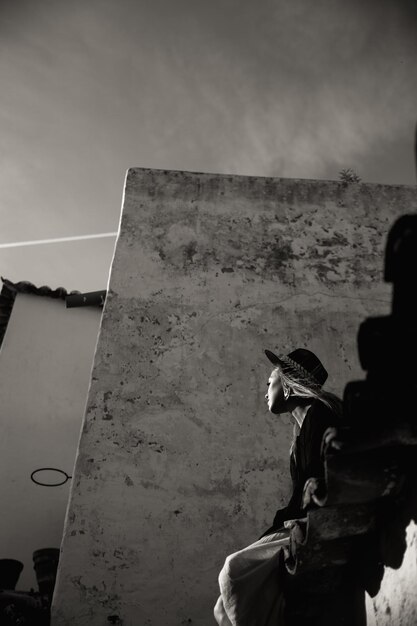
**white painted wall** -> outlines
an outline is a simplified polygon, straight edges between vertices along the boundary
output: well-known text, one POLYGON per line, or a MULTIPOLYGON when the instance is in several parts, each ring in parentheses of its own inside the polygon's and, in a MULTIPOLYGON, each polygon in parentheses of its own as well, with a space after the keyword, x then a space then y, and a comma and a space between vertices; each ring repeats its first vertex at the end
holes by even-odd
MULTIPOLYGON (((70 483, 55 488, 38 486, 30 480, 31 472, 40 467, 57 467, 72 475, 102 310, 97 307, 67 308, 64 300, 30 294, 17 294, 0 352, 0 399, 1 421, 0 454, 0 488, 1 504, 0 527, 0 558, 13 558, 24 562, 24 567, 16 588, 21 590, 38 589, 32 559, 33 551, 47 547, 60 547, 70 483)), ((57 473, 37 474, 38 478, 58 482, 62 476, 57 473)))

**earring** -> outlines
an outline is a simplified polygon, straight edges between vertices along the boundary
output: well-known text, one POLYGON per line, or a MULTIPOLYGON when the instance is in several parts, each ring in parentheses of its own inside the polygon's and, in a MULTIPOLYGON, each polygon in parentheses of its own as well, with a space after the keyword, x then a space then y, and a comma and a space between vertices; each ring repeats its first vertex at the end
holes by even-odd
POLYGON ((287 386, 284 390, 284 396, 285 400, 289 400, 288 399, 290 395, 290 390, 287 386))

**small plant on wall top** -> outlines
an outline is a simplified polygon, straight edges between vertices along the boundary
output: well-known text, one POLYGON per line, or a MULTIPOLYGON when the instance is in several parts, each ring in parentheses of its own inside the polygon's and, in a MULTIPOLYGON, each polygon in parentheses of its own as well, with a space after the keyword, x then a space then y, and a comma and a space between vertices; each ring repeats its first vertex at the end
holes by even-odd
POLYGON ((361 182, 361 178, 358 175, 354 170, 350 168, 345 168, 347 169, 342 169, 339 173, 339 180, 344 183, 357 183, 361 182))

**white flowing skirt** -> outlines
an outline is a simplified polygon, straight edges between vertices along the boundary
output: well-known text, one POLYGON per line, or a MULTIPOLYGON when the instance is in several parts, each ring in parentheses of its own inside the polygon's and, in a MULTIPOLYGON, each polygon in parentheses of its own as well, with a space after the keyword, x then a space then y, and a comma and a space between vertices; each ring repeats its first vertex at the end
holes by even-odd
POLYGON ((289 532, 279 532, 262 538, 249 546, 227 557, 219 576, 220 595, 214 609, 214 616, 219 626, 280 626, 284 624, 284 599, 279 577, 279 555, 283 547, 289 545, 289 532))

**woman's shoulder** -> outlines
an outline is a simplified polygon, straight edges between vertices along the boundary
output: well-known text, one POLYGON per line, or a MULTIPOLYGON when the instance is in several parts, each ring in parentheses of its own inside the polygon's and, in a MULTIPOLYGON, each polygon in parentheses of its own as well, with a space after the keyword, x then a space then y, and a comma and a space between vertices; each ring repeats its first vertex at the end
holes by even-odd
POLYGON ((340 420, 340 416, 341 406, 339 407, 336 403, 335 406, 330 406, 326 403, 319 399, 315 399, 312 404, 308 411, 305 419, 312 424, 320 422, 318 423, 325 425, 330 425, 338 423, 340 420))
POLYGON ((336 410, 328 406, 319 399, 315 399, 307 412, 300 431, 299 440, 299 446, 304 447, 310 445, 312 441, 320 441, 326 429, 332 426, 336 426, 339 422, 340 418, 336 410))

